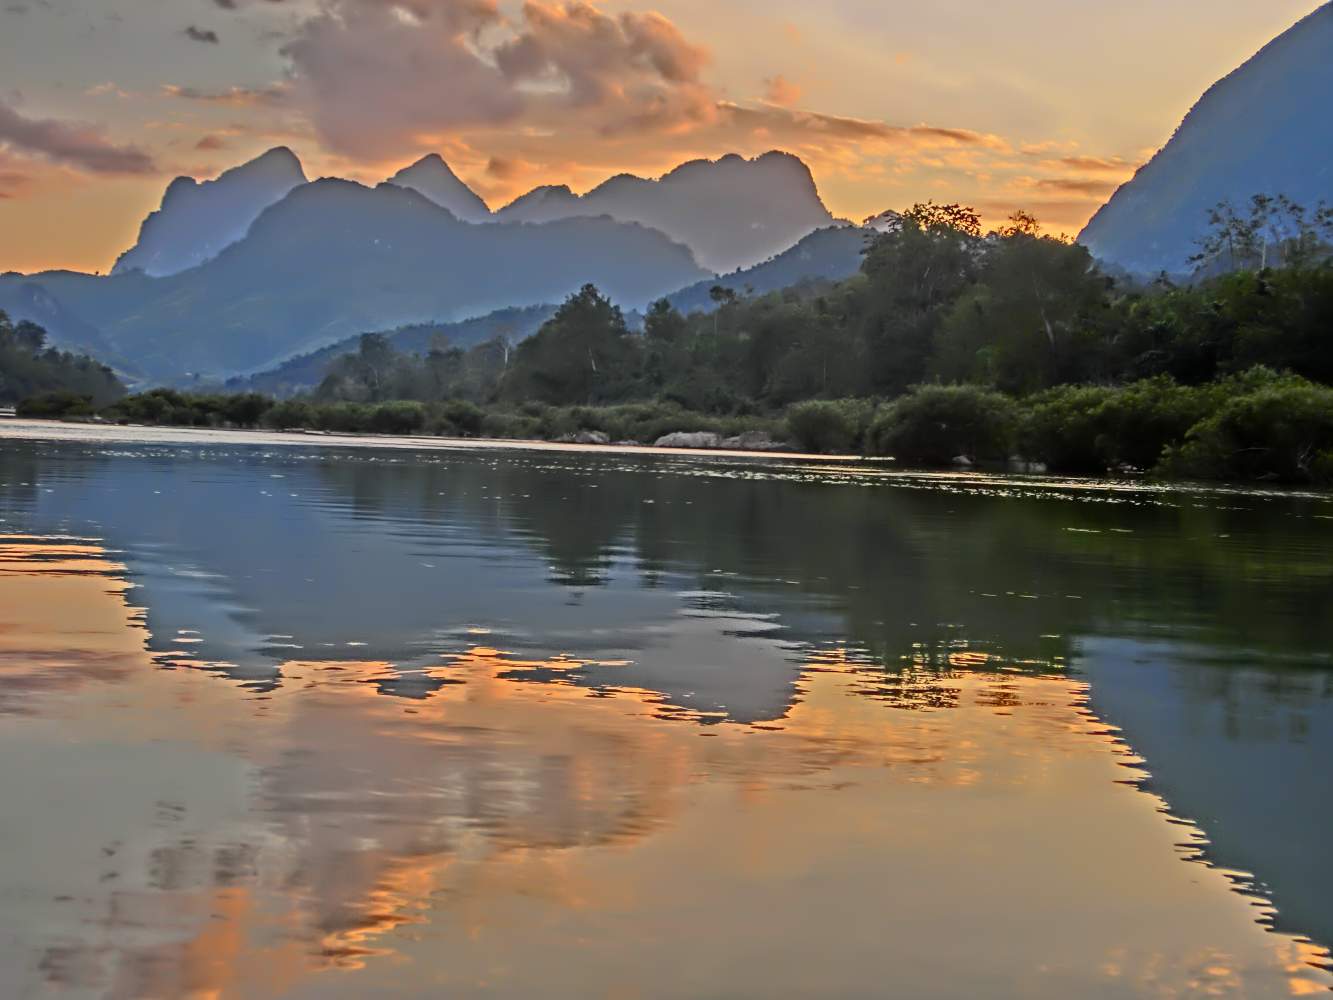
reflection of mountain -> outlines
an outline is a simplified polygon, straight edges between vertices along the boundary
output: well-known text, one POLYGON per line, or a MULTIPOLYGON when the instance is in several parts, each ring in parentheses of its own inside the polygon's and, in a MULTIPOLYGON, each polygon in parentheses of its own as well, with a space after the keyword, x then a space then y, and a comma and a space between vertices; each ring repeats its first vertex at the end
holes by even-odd
MULTIPOLYGON (((34 521, 51 528, 94 523, 122 546, 150 612, 156 652, 180 652, 172 637, 187 629, 203 633, 188 652, 253 680, 273 677, 276 664, 294 655, 337 660, 348 651, 406 667, 472 645, 469 628, 485 626, 506 649, 540 660, 564 652, 603 660, 636 659, 632 683, 683 698, 690 690, 746 720, 783 714, 802 651, 845 640, 869 662, 949 664, 956 646, 1012 663, 1060 669, 1079 634, 1154 634, 1164 619, 1220 644, 1324 653, 1320 608, 1333 584, 1333 570, 1292 529, 1237 505, 1194 510, 1184 533, 1175 507, 997 500, 980 493, 952 493, 945 516, 936 490, 853 488, 874 482, 852 475, 844 488, 813 489, 769 466, 513 452, 479 461, 466 453, 400 454, 354 451, 309 458, 296 449, 217 460, 212 456, 71 462, 79 488, 27 494, 34 521), (714 652, 654 650, 685 621, 709 634, 714 652), (761 636, 773 649, 748 667, 708 668, 735 653, 735 635, 761 636), (244 533, 215 531, 217 524, 244 524, 244 533), (1208 580, 1206 602, 1194 595, 1201 577, 1208 580), (1244 572, 1233 559, 1246 537, 1244 572), (1197 539, 1229 537, 1226 550, 1197 539), (797 524, 820 524, 820 532, 792 530, 797 524)), ((17 447, 6 460, 22 463, 0 481, 33 482, 33 458, 17 447)), ((576 676, 591 686, 609 681, 591 667, 576 676)))
MULTIPOLYGON (((789 733, 817 717, 831 676, 857 705, 917 710, 967 709, 972 675, 1003 667, 1017 685, 988 684, 984 705, 1004 714, 1023 702, 1023 674, 1088 669, 1096 707, 1147 757, 1157 785, 1216 837, 1219 858, 1255 868, 1272 882, 1293 926, 1316 931, 1330 862, 1309 839, 1310 803, 1267 786, 1273 773, 1320 773, 1304 725, 1330 729, 1328 626, 1333 580, 1319 503, 1270 497, 1031 490, 1021 483, 950 476, 894 477, 870 470, 548 452, 323 451, 298 444, 287 448, 115 449, 14 445, 0 451, 0 517, 31 532, 104 536, 137 585, 127 600, 145 607, 150 649, 159 664, 209 667, 237 680, 274 715, 314 713, 281 769, 296 811, 317 812, 328 797, 289 790, 320 785, 300 747, 322 730, 354 732, 431 720, 440 743, 383 766, 419 775, 426 802, 472 802, 463 828, 501 837, 502 823, 475 803, 490 796, 514 805, 504 822, 529 814, 533 784, 598 782, 561 764, 540 781, 510 758, 487 766, 519 783, 453 787, 453 705, 488 690, 516 700, 630 704, 636 721, 748 722, 789 733), (1244 684, 1222 667, 1193 669, 1174 651, 1166 662, 1129 669, 1167 631, 1187 635, 1195 649, 1251 650, 1254 667, 1244 684), (1267 803, 1262 830, 1240 817, 1259 799, 1267 803), (333 708, 306 701, 310 688, 338 691, 333 708), (1263 867, 1278 837, 1287 853, 1263 867), (1264 766, 1231 764, 1237 754, 1264 766)), ((399 801, 377 799, 372 756, 355 747, 369 773, 351 773, 347 809, 388 822, 399 801)), ((839 699, 820 753, 832 747, 850 709, 839 699)), ((686 726, 695 740, 740 726, 686 726)), ((570 805, 585 836, 597 840, 592 820, 570 805)), ((436 829, 414 832, 430 853, 436 829)), ((390 877, 377 867, 358 886, 390 877)), ((885 733, 904 724, 874 716, 885 733)), ((657 822, 640 809, 633 823, 657 822)))
MULTIPOLYGON (((356 998, 478 995, 576 997, 616 995, 649 976, 655 995, 872 996, 889 980, 911 996, 1059 997, 1122 993, 1125 982, 1176 992, 1218 982, 1255 997, 1312 991, 1333 981, 1305 965, 1319 950, 1261 931, 1221 876, 1181 864, 1151 803, 1123 786, 1109 740, 1078 712, 1081 685, 1066 679, 989 674, 922 677, 916 708, 946 704, 951 711, 891 712, 863 691, 864 672, 834 648, 805 666, 801 700, 779 727, 682 726, 653 693, 623 687, 595 698, 575 685, 513 683, 515 671, 563 671, 563 661, 528 662, 480 648, 443 667, 458 683, 412 704, 375 693, 389 666, 366 659, 283 663, 284 687, 250 694, 195 670, 157 671, 135 644, 143 635, 106 553, 90 543, 26 547, 0 575, 0 638, 14 633, 16 597, 68 582, 61 597, 95 628, 70 631, 52 617, 28 622, 28 645, 87 668, 75 687, 24 692, 35 723, 7 728, 0 781, 3 899, 22 899, 25 918, 0 940, 0 994, 20 996, 55 990, 115 998, 171 996, 356 998), (972 942, 966 963, 952 971, 959 939, 972 942)), ((0 644, 0 670, 15 661, 0 644)))
POLYGON ((1333 675, 1303 658, 1286 665, 1267 663, 1241 651, 1224 651, 1175 643, 1098 639, 1080 643, 1079 661, 1091 680, 1093 709, 1122 725, 1138 752, 1149 761, 1150 789, 1165 798, 1175 813, 1201 825, 1211 840, 1207 855, 1222 867, 1259 875, 1281 904, 1278 919, 1280 927, 1310 934, 1318 941, 1333 941, 1333 866, 1313 862, 1327 854, 1328 831, 1333 829, 1333 801, 1327 793, 1329 760, 1333 760, 1333 675))

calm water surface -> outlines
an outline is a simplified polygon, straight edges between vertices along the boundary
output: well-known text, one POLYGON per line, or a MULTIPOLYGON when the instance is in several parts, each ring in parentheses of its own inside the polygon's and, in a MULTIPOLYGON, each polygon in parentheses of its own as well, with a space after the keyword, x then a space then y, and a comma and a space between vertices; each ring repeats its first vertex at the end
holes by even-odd
POLYGON ((1326 497, 903 474, 839 464, 503 449, 343 448, 299 438, 52 428, 0 423, 0 997, 1087 997, 1298 996, 1329 991, 1333 916, 1333 501, 1326 497))

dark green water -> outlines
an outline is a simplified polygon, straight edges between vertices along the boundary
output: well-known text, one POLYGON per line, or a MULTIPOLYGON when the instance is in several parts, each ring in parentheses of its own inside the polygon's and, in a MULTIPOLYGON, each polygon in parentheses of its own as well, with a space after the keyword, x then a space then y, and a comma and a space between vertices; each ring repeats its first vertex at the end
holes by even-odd
POLYGON ((1333 501, 1325 497, 890 473, 845 466, 558 451, 345 449, 227 437, 78 431, 70 441, 26 440, 16 424, 0 440, 0 822, 0 992, 5 995, 174 996, 879 996, 890 979, 911 996, 1283 996, 1329 988, 1325 946, 1333 942, 1333 501))

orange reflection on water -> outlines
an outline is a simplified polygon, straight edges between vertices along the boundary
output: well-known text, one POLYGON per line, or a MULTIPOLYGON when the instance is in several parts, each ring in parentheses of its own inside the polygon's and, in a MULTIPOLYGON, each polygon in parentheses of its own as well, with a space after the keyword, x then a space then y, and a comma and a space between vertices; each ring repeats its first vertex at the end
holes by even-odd
MULTIPOLYGON (((379 662, 289 661, 275 691, 251 694, 203 670, 162 670, 145 654, 142 616, 128 605, 120 569, 92 544, 27 542, 0 561, 0 677, 26 677, 0 744, 7 754, 0 836, 21 846, 0 863, 0 906, 29 922, 0 955, 5 984, 114 997, 617 996, 878 996, 889 982, 907 996, 1279 996, 1329 988, 1322 949, 1265 931, 1220 873, 1182 862, 1182 828, 1164 823, 1156 800, 1124 785, 1123 751, 1084 710, 1086 687, 1068 679, 971 672, 963 650, 951 670, 873 670, 838 648, 812 653, 789 711, 773 722, 747 727, 671 707, 657 691, 579 687, 576 657, 524 660, 480 645, 425 670, 444 685, 419 700, 381 694, 397 667, 379 662), (78 683, 52 686, 39 680, 82 665, 78 683)), ((777 664, 789 651, 754 645, 777 664)))

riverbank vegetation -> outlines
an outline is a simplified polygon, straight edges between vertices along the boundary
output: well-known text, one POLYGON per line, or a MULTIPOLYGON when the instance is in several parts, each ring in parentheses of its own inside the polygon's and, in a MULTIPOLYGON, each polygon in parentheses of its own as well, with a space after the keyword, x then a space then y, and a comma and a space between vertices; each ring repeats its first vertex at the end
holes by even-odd
POLYGON ((1202 279, 1189 283, 1118 284, 1099 269, 1082 246, 1042 235, 1035 220, 1020 213, 998 230, 983 234, 976 212, 961 206, 919 205, 868 243, 861 272, 843 283, 813 283, 749 299, 715 288, 713 311, 684 315, 662 300, 648 311, 639 330, 592 285, 571 296, 536 334, 516 345, 497 339, 463 350, 439 340, 421 355, 397 352, 382 335, 363 336, 358 351, 333 359, 320 385, 304 396, 279 401, 256 395, 202 396, 159 390, 118 401, 101 412, 106 419, 130 422, 453 436, 628 441, 649 444, 674 431, 764 435, 806 451, 891 456, 909 465, 1021 460, 1064 473, 1143 472, 1162 476, 1312 482, 1333 482, 1333 272, 1327 248, 1333 240, 1333 215, 1261 198, 1245 213, 1218 210, 1200 257, 1202 279))
POLYGON ((13 323, 5 312, 0 311, 0 405, 24 404, 26 412, 34 416, 79 414, 88 415, 120 398, 126 392, 110 369, 87 357, 59 351, 47 344, 46 331, 36 324, 24 321, 13 323))

